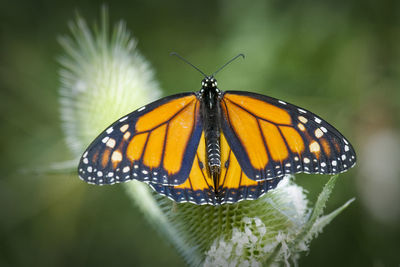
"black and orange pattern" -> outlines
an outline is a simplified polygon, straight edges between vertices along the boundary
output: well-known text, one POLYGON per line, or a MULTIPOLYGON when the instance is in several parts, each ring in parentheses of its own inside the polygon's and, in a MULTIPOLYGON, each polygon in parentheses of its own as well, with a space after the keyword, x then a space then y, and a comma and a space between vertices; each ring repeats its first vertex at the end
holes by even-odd
POLYGON ((176 186, 169 186, 153 183, 148 183, 154 190, 178 202, 191 202, 197 204, 209 204, 214 205, 226 203, 234 203, 243 200, 253 200, 258 198, 269 190, 276 187, 282 177, 261 181, 256 181, 247 177, 241 168, 224 135, 221 136, 221 158, 222 164, 221 173, 219 181, 215 184, 212 178, 206 168, 205 140, 203 134, 200 140, 199 146, 193 164, 191 172, 187 180, 183 184, 176 186))
POLYGON ((80 177, 89 183, 99 185, 116 183, 134 179, 141 181, 157 183, 165 185, 178 185, 184 183, 191 170, 191 167, 200 138, 202 129, 199 113, 199 102, 193 93, 181 94, 162 99, 138 110, 120 119, 101 134, 89 147, 82 157, 79 168, 80 177))
POLYGON ((232 91, 222 92, 217 89, 215 79, 209 77, 203 80, 203 89, 197 93, 184 93, 164 98, 145 106, 118 120, 96 138, 83 155, 78 168, 80 178, 89 183, 98 185, 119 183, 134 179, 148 183, 151 188, 175 201, 214 205, 235 202, 248 199, 256 199, 275 187, 284 176, 301 172, 310 173, 331 174, 340 173, 354 166, 356 159, 354 150, 348 141, 332 126, 311 112, 280 100, 262 95, 246 92, 232 91), (211 173, 208 161, 216 149, 207 151, 203 117, 206 93, 204 89, 213 90, 212 99, 218 99, 217 121, 213 123, 219 127, 219 140, 213 147, 219 148, 217 159, 221 161, 217 175, 211 173))
POLYGON ((222 122, 222 128, 233 151, 237 155, 241 167, 246 174, 256 180, 263 180, 301 172, 324 174, 334 174, 342 172, 352 167, 356 161, 356 156, 354 150, 347 140, 332 126, 311 112, 280 100, 262 95, 246 92, 227 91, 221 101, 224 118, 222 122))

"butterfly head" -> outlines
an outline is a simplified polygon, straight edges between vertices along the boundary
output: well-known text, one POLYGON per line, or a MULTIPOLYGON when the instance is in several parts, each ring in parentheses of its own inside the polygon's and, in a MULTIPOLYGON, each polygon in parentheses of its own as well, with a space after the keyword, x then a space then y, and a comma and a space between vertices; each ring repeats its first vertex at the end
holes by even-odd
POLYGON ((202 80, 202 90, 217 90, 217 80, 212 76, 208 76, 202 80))

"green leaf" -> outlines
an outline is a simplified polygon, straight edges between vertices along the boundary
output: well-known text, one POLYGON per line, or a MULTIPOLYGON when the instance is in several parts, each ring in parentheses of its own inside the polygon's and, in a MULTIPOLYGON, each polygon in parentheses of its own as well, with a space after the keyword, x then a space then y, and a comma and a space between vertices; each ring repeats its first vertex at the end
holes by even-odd
POLYGON ((355 199, 356 198, 353 198, 349 200, 344 204, 343 205, 332 212, 330 214, 319 217, 315 222, 310 230, 308 236, 307 234, 306 239, 310 240, 313 236, 315 237, 320 233, 322 232, 323 228, 327 225, 338 215, 352 203, 355 199))
POLYGON ((329 181, 327 182, 319 196, 316 203, 315 204, 311 216, 308 221, 304 226, 302 230, 299 234, 296 239, 296 243, 298 244, 303 241, 304 241, 304 239, 309 233, 313 226, 317 220, 322 214, 325 207, 328 199, 331 194, 336 182, 338 175, 336 175, 331 177, 329 181))

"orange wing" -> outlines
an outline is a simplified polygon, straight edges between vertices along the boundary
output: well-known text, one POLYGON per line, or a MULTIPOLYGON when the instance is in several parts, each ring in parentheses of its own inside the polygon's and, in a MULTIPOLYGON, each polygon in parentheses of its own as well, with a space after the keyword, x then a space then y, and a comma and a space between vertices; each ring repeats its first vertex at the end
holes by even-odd
POLYGON ((221 100, 222 120, 222 129, 243 171, 250 178, 257 181, 273 179, 279 177, 300 172, 330 174, 342 172, 353 166, 357 162, 354 150, 346 139, 332 126, 312 113, 283 101, 262 95, 246 92, 227 91, 221 100))
POLYGON ((101 134, 88 148, 81 159, 78 169, 81 179, 94 184, 111 184, 135 179, 141 181, 158 183, 166 185, 174 185, 184 183, 190 172, 202 131, 201 119, 199 115, 199 102, 194 93, 185 93, 161 99, 137 110, 117 121, 101 134))
POLYGON ((167 196, 177 202, 189 202, 202 205, 207 204, 215 205, 227 203, 233 203, 247 199, 256 199, 271 189, 275 188, 281 179, 276 179, 265 181, 255 181, 247 177, 243 172, 225 137, 221 133, 221 173, 219 181, 215 183, 212 178, 208 173, 206 169, 206 152, 204 132, 201 137, 200 141, 189 177, 183 184, 174 186, 167 186, 154 183, 148 183, 152 188, 159 193, 167 196), (214 189, 218 186, 218 190, 214 189))

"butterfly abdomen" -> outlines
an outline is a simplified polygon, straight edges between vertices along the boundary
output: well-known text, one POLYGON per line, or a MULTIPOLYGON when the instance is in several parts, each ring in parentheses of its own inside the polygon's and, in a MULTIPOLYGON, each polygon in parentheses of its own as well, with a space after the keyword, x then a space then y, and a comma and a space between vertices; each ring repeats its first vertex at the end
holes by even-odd
POLYGON ((221 165, 220 144, 220 138, 219 134, 212 133, 210 137, 206 139, 208 164, 211 174, 215 173, 219 174, 220 172, 221 165))
POLYGON ((211 177, 213 178, 215 184, 218 180, 221 168, 221 160, 220 137, 220 130, 221 132, 220 123, 220 109, 219 102, 220 92, 216 86, 216 80, 212 77, 208 77, 202 81, 202 88, 200 92, 201 109, 202 115, 203 125, 203 129, 205 136, 206 146, 207 164, 207 168, 211 177))

